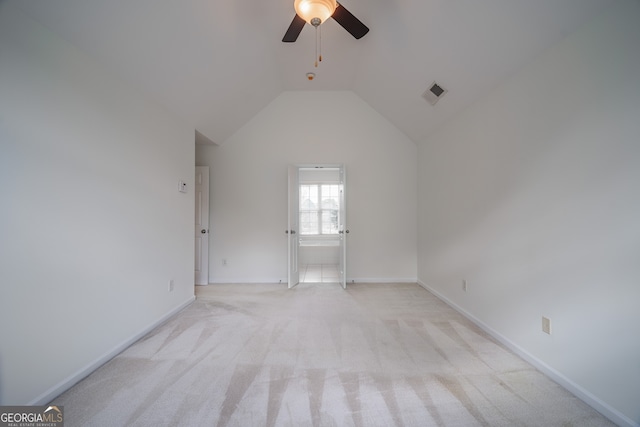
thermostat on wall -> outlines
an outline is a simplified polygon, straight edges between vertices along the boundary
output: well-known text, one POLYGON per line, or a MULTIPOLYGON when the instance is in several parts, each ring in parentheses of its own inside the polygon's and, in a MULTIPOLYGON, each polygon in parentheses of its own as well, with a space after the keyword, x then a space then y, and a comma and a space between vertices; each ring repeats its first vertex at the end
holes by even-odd
POLYGON ((181 181, 179 181, 179 191, 183 193, 187 193, 187 184, 185 182, 181 181))

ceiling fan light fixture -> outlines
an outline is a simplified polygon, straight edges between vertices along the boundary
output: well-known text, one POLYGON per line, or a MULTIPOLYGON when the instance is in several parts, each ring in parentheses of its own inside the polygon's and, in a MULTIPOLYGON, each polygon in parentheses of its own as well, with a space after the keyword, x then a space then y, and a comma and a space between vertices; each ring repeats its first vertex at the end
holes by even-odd
POLYGON ((325 20, 331 17, 338 5, 336 0, 294 0, 294 7, 297 14, 308 23, 315 26, 320 25, 318 24, 314 25, 311 21, 315 18, 319 19, 322 24, 325 20))

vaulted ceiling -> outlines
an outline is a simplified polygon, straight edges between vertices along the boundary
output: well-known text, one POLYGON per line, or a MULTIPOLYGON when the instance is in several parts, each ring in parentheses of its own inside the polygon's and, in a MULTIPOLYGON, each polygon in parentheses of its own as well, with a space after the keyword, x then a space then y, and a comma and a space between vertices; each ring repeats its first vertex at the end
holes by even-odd
POLYGON ((360 41, 355 39, 332 19, 322 25, 322 62, 314 68, 315 36, 313 27, 306 25, 296 43, 282 43, 281 39, 294 15, 293 0, 4 0, 16 1, 25 13, 94 58, 104 66, 193 125, 197 131, 215 143, 222 143, 284 90, 351 90, 415 141, 419 141, 441 123, 484 96, 535 57, 617 0, 344 0, 343 5, 371 29, 360 41), (421 96, 434 80, 450 91, 435 106, 430 105, 421 96), (316 72, 316 79, 308 81, 306 72, 316 72))

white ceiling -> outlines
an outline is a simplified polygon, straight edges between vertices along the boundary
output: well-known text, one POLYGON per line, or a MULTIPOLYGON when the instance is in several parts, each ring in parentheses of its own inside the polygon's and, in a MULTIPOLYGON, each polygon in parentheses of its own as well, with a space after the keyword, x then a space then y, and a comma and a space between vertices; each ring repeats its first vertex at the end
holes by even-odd
POLYGON ((314 29, 307 24, 296 43, 282 43, 281 39, 294 15, 293 0, 7 0, 16 2, 23 11, 186 120, 211 141, 222 143, 284 90, 351 90, 415 141, 419 141, 439 124, 485 95, 529 61, 617 0, 344 0, 343 5, 370 28, 370 32, 358 41, 331 19, 322 26, 322 63, 314 69, 314 29), (434 80, 449 91, 434 108, 420 96, 434 80), (307 81, 305 74, 311 70, 317 74, 315 81, 307 81))

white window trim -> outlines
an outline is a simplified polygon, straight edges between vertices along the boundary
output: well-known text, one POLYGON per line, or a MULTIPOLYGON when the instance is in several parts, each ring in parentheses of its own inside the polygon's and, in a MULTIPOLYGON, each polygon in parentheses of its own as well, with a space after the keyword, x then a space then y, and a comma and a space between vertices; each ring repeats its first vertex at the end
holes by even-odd
MULTIPOLYGON (((339 185, 339 183, 333 180, 327 181, 319 181, 316 180, 312 181, 299 181, 299 188, 303 185, 312 186, 317 186, 319 199, 318 200, 320 207, 314 210, 304 210, 299 208, 299 217, 302 213, 309 212, 317 212, 317 225, 318 223, 317 233, 311 234, 303 234, 300 231, 301 238, 308 238, 321 239, 319 238, 333 239, 339 234, 337 229, 334 233, 322 233, 322 213, 328 209, 322 209, 322 185, 339 185)), ((300 224, 303 223, 299 218, 300 224)))

